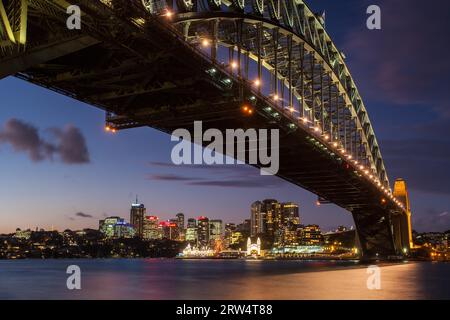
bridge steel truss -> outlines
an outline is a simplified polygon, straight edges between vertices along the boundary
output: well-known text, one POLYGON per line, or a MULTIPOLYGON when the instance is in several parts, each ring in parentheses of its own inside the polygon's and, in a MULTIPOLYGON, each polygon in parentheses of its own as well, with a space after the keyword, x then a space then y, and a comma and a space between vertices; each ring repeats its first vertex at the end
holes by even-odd
POLYGON ((302 0, 206 1, 180 0, 176 2, 137 0, 80 0, 75 2, 82 8, 82 30, 67 30, 66 25, 66 7, 76 1, 54 0, 0 0, 0 78, 12 75, 106 110, 108 124, 117 130, 142 126, 150 126, 169 133, 180 126, 192 130, 194 121, 202 120, 205 128, 280 128, 280 177, 315 193, 321 198, 334 203, 352 212, 358 232, 363 253, 367 257, 401 255, 406 244, 396 232, 395 217, 405 214, 404 205, 393 196, 376 138, 362 100, 341 54, 325 31, 323 18, 312 13, 302 0), (267 71, 270 75, 270 88, 255 85, 255 78, 264 82, 267 71), (242 115, 242 104, 250 105, 256 112, 250 117, 242 115))

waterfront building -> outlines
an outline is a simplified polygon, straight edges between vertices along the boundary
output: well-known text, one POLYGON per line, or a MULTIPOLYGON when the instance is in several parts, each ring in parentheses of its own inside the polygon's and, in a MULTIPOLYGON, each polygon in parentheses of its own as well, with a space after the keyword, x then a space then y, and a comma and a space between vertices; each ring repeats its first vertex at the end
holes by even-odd
POLYGON ((136 198, 136 202, 132 204, 130 214, 130 222, 133 227, 135 230, 136 234, 139 238, 143 238, 144 219, 146 215, 146 209, 144 205, 139 203, 137 197, 136 198))
POLYGON ((261 254, 261 241, 259 237, 257 239, 256 243, 252 243, 250 236, 247 241, 247 256, 251 256, 253 255, 260 256, 261 254))
POLYGON ((180 255, 180 256, 184 258, 206 258, 215 256, 216 254, 215 250, 211 249, 207 247, 200 248, 192 246, 189 242, 187 246, 180 255))
POLYGON ((300 229, 300 241, 302 245, 318 245, 323 244, 324 240, 319 226, 317 225, 308 225, 300 229))

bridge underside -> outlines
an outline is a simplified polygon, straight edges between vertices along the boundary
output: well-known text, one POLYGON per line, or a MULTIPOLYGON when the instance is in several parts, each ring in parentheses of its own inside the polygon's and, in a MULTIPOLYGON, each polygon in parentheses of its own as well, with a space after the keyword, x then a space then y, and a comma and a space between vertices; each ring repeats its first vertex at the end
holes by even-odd
MULTIPOLYGON (((398 214, 391 202, 382 202, 383 194, 357 171, 354 165, 325 148, 322 141, 300 126, 294 126, 288 113, 279 112, 274 116, 275 106, 246 83, 233 77, 219 64, 215 64, 185 43, 173 29, 157 21, 147 21, 142 32, 142 27, 92 4, 90 8, 92 15, 101 27, 94 30, 87 28, 66 35, 62 30, 57 40, 40 43, 0 59, 0 78, 12 74, 22 79, 56 91, 100 108, 112 114, 109 120, 113 126, 119 129, 147 126, 170 133, 175 129, 184 128, 193 131, 193 121, 203 121, 203 129, 271 128, 280 130, 280 168, 278 176, 352 212, 360 239, 363 254, 366 258, 385 257, 402 254, 403 241, 394 238, 393 222, 398 214), (244 101, 255 110, 251 117, 242 113, 242 105, 244 101)), ((31 16, 29 22, 31 29, 42 39, 54 39, 54 34, 42 24, 44 19, 49 23, 55 23, 55 18, 31 16)))

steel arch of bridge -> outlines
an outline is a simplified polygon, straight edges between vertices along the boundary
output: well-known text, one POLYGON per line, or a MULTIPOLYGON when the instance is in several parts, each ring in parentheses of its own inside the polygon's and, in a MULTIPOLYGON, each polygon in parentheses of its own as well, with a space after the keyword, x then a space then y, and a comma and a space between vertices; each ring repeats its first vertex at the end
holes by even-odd
POLYGON ((173 1, 142 0, 151 14, 175 15, 171 18, 185 36, 186 40, 192 43, 201 43, 203 38, 211 41, 211 56, 214 60, 217 55, 217 46, 229 47, 229 63, 234 58, 238 64, 237 76, 248 79, 248 59, 256 61, 258 78, 262 73, 262 67, 272 74, 270 94, 274 97, 287 96, 287 103, 280 102, 282 108, 294 108, 299 115, 299 121, 306 122, 313 127, 319 127, 324 136, 333 143, 337 143, 356 160, 370 168, 372 174, 378 178, 383 186, 389 189, 389 181, 378 143, 364 104, 342 54, 337 48, 325 30, 323 17, 314 14, 302 0, 232 0, 183 0, 173 1))
POLYGON ((105 110, 108 114, 107 123, 118 129, 148 126, 170 133, 176 128, 190 128, 192 122, 200 119, 208 126, 219 128, 275 127, 282 132, 280 177, 352 212, 365 257, 400 254, 407 243, 401 232, 405 223, 397 217, 406 213, 403 204, 391 193, 378 147, 373 157, 376 139, 358 95, 341 55, 327 37, 320 18, 312 14, 303 2, 290 2, 298 7, 296 12, 303 12, 304 36, 296 30, 296 19, 290 19, 284 24, 283 2, 279 2, 278 15, 273 16, 273 4, 262 6, 263 14, 256 15, 249 3, 242 11, 237 4, 221 5, 221 10, 210 10, 207 3, 192 2, 189 11, 182 2, 170 7, 166 2, 150 3, 152 15, 146 12, 140 0, 76 0, 82 10, 82 30, 70 32, 66 27, 66 6, 69 0, 0 0, 7 14, 0 17, 0 78, 13 75, 105 110), (258 75, 270 73, 272 87, 269 91, 254 84, 248 66, 251 61, 258 75), (242 114, 242 102, 251 104, 255 112, 251 118, 242 114), (4 31, 6 23, 12 28, 14 40, 4 31), (222 63, 221 53, 229 54, 228 63, 222 63), (230 62, 237 60, 241 68, 235 69, 230 62), (21 23, 24 17, 28 8, 28 24, 21 23), (288 99, 275 101, 275 93, 288 99), (20 34, 27 36, 25 44, 20 41, 20 34), (355 163, 356 159, 367 164, 361 167, 355 163), (201 47, 204 39, 209 41, 208 47, 201 47), (296 113, 290 110, 291 105, 297 108, 296 113))

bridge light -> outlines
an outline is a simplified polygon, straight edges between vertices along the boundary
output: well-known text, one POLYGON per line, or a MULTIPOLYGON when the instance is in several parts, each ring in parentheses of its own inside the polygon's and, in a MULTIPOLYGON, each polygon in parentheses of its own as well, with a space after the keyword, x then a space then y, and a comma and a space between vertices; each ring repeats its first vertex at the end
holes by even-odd
POLYGON ((290 108, 290 112, 292 112, 292 114, 295 110, 294 107, 291 106, 290 108))
POLYGON ((251 110, 250 108, 248 111, 249 114, 252 114, 253 112, 252 108, 251 110))
POLYGON ((230 64, 232 69, 236 69, 238 66, 237 62, 233 61, 232 60, 231 64, 230 64))
POLYGON ((314 127, 314 131, 317 132, 321 131, 320 130, 319 127, 314 127))
POLYGON ((381 201, 382 204, 385 204, 386 203, 386 199, 384 198, 382 198, 381 201))
POLYGON ((348 155, 347 158, 351 160, 352 159, 352 155, 348 155))
POLYGON ((165 15, 167 18, 171 18, 173 14, 170 10, 167 10, 165 14, 165 15))
POLYGON ((273 97, 274 102, 275 101, 278 101, 279 99, 279 97, 276 93, 273 97))
POLYGON ((336 142, 334 142, 333 145, 334 147, 338 147, 338 143, 336 142))
POLYGON ((325 135, 324 138, 327 142, 329 139, 329 135, 325 135))
POLYGON ((116 133, 118 131, 114 128, 112 129, 111 130, 112 133, 116 133))
POLYGON ((254 85, 258 87, 262 84, 261 83, 260 79, 256 79, 254 82, 254 85))
POLYGON ((303 119, 302 117, 302 122, 306 124, 308 121, 308 119, 304 117, 303 119))
POLYGON ((210 43, 208 39, 203 39, 202 42, 202 46, 204 47, 208 47, 210 43))
POLYGON ((111 127, 109 126, 105 126, 105 131, 109 132, 110 130, 111 132, 111 127))
POLYGON ((321 206, 321 204, 319 200, 317 200, 316 203, 317 206, 321 206))

